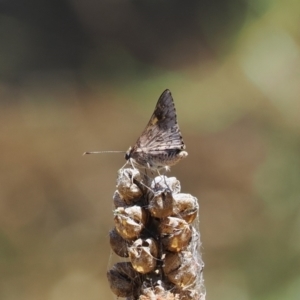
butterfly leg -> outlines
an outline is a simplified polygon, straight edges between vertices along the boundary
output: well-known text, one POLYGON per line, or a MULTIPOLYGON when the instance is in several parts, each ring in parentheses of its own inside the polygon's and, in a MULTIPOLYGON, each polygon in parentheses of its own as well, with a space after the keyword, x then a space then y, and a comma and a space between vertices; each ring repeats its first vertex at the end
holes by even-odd
MULTIPOLYGON (((134 161, 130 158, 130 159, 126 161, 126 163, 122 166, 121 170, 123 170, 129 163, 133 169, 136 170, 137 170, 134 165, 134 161)), ((131 182, 133 185, 133 179, 132 177, 132 182, 131 182)))
MULTIPOLYGON (((160 173, 159 169, 156 170, 158 174, 160 177, 161 178, 163 178, 165 184, 168 189, 171 190, 169 186, 168 185, 168 184, 166 180, 166 176, 160 173)), ((169 171, 170 171, 170 169, 167 165, 166 167, 163 167, 162 170, 169 171)))
POLYGON ((127 160, 126 163, 122 166, 120 170, 122 170, 126 167, 129 162, 127 160))
POLYGON ((133 169, 136 170, 136 166, 135 168, 134 163, 135 162, 132 158, 128 159, 130 160, 130 163, 133 169))

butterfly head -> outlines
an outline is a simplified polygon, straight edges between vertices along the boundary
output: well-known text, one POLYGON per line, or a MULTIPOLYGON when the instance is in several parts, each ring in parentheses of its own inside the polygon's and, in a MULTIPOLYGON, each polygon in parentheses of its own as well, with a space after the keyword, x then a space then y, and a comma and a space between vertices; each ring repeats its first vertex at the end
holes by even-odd
POLYGON ((130 148, 126 151, 125 155, 125 159, 128 160, 131 158, 132 148, 133 147, 128 147, 130 148))

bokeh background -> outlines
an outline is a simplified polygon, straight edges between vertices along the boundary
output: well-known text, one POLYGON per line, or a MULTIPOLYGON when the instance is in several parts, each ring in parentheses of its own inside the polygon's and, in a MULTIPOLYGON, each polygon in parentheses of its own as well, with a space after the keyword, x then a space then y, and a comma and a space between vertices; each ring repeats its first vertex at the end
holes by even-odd
POLYGON ((112 0, 0 0, 0 144, 1 150, 0 179, 0 300, 46 300, 113 299, 106 278, 106 271, 110 262, 108 234, 113 225, 112 199, 117 171, 125 162, 122 154, 107 154, 83 157, 82 152, 89 150, 125 150, 135 142, 149 120, 159 95, 167 88, 171 90, 176 104, 179 123, 190 156, 170 170, 181 182, 183 191, 199 198, 203 258, 206 264, 204 276, 209 300, 253 300, 300 300, 300 0, 202 0, 198 1, 112 0))

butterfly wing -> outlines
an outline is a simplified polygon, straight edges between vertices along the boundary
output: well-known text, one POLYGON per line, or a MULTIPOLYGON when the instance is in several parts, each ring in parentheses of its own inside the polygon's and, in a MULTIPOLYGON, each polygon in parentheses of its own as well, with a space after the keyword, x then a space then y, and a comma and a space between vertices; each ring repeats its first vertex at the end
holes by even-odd
POLYGON ((158 101, 155 108, 154 112, 147 125, 145 129, 137 141, 135 146, 134 146, 133 150, 140 152, 140 151, 150 153, 163 151, 170 150, 181 150, 185 149, 185 147, 177 121, 177 117, 174 102, 170 91, 168 89, 163 92, 158 101))

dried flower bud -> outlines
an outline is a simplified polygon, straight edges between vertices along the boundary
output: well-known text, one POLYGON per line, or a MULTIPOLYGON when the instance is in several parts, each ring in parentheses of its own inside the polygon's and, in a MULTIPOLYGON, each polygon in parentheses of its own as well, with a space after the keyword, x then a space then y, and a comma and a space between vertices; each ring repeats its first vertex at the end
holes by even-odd
POLYGON ((169 216, 172 215, 173 211, 173 199, 172 194, 170 190, 166 189, 165 191, 160 191, 156 192, 150 200, 148 209, 149 209, 151 216, 155 217, 156 218, 164 218, 169 216))
POLYGON ((166 255, 164 269, 165 274, 170 281, 179 287, 186 287, 192 285, 195 280, 197 276, 201 270, 200 266, 191 252, 187 251, 183 251, 176 253, 169 253, 166 255))
POLYGON ((197 216, 198 211, 199 207, 197 198, 189 194, 179 193, 180 194, 173 195, 174 201, 173 214, 178 215, 185 220, 189 224, 193 222, 197 216))
POLYGON ((158 251, 157 245, 154 239, 150 238, 144 240, 143 239, 139 239, 134 242, 128 249, 130 260, 134 269, 138 272, 144 274, 148 273, 154 270, 156 266, 158 251))
POLYGON ((161 221, 160 227, 160 231, 162 238, 162 243, 166 249, 172 252, 177 252, 182 250, 187 247, 191 239, 192 233, 191 228, 187 222, 182 219, 174 217, 169 217, 161 221))
POLYGON ((151 189, 155 191, 163 191, 167 189, 171 191, 174 194, 179 193, 181 189, 180 182, 174 177, 167 177, 163 175, 155 177, 151 183, 151 189))
POLYGON ((128 257, 128 250, 129 242, 120 236, 116 229, 115 228, 109 232, 110 244, 110 245, 112 249, 118 256, 123 257, 128 257))
POLYGON ((205 299, 205 295, 199 293, 199 290, 198 290, 196 285, 193 285, 195 286, 191 286, 188 290, 185 289, 180 292, 180 300, 203 300, 205 299))
POLYGON ((113 201, 115 208, 122 207, 126 207, 128 206, 125 202, 118 190, 116 190, 113 196, 113 201))
POLYGON ((181 298, 179 296, 179 294, 174 294, 173 291, 171 292, 167 289, 162 286, 160 281, 159 284, 153 287, 149 287, 142 289, 141 294, 141 295, 139 298, 139 300, 181 300, 181 298))
POLYGON ((117 208, 114 212, 114 219, 117 232, 125 239, 132 239, 137 238, 140 234, 143 228, 146 221, 147 216, 145 210, 139 206, 134 206, 125 208, 121 207, 117 208))
POLYGON ((138 185, 134 183, 134 179, 138 182, 141 180, 139 171, 136 169, 131 169, 127 168, 129 169, 122 169, 118 172, 117 187, 118 191, 126 204, 130 205, 134 202, 138 201, 143 194, 142 190, 138 187, 138 185))
POLYGON ((179 287, 173 289, 173 293, 174 293, 177 295, 179 295, 179 299, 182 300, 205 300, 204 286, 201 290, 201 294, 199 288, 198 286, 197 288, 197 284, 193 283, 188 289, 185 288, 183 289, 179 287))
POLYGON ((110 287, 113 293, 119 297, 129 297, 136 293, 137 286, 137 279, 136 281, 138 275, 129 262, 119 262, 121 263, 116 263, 107 273, 107 277, 110 284, 110 287))

